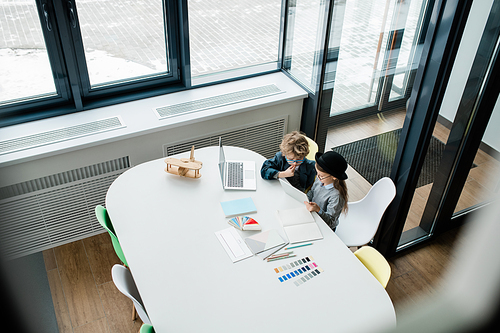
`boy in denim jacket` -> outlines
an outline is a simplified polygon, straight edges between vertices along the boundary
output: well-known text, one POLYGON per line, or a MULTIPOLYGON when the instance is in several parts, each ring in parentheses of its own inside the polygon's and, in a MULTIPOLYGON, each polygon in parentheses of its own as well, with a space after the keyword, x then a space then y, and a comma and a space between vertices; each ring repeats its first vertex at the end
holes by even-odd
POLYGON ((293 186, 302 191, 308 190, 313 183, 316 175, 315 162, 305 158, 309 152, 309 145, 306 137, 297 131, 294 131, 285 135, 280 146, 280 151, 276 153, 274 157, 265 161, 262 166, 261 173, 262 178, 270 180, 281 178, 286 178, 293 186))

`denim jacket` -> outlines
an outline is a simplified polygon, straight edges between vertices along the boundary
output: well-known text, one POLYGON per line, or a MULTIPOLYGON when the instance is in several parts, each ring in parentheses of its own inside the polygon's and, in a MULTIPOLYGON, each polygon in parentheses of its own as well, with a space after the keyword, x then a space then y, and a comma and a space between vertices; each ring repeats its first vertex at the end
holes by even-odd
MULTIPOLYGON (((263 179, 274 179, 276 174, 281 171, 284 171, 290 167, 285 158, 281 152, 277 152, 274 157, 265 161, 264 162, 261 168, 261 175, 263 179)), ((308 189, 313 183, 316 175, 315 162, 310 160, 306 159, 300 166, 298 170, 299 174, 300 184, 303 190, 308 189)))

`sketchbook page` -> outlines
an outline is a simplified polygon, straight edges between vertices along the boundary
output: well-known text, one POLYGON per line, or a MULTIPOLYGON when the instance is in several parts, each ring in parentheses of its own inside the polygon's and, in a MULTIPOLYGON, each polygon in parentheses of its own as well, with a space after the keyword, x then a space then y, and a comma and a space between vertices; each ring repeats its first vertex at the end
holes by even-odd
POLYGON ((293 225, 297 225, 307 223, 315 223, 314 219, 311 213, 307 210, 305 206, 300 207, 291 209, 282 210, 278 210, 277 213, 279 219, 284 227, 293 225))
POLYGON ((286 233, 290 243, 296 243, 315 240, 323 239, 322 234, 317 224, 315 223, 309 223, 284 227, 286 233))
POLYGON ((215 232, 215 234, 218 239, 226 252, 229 256, 233 263, 253 256, 253 254, 241 237, 238 233, 232 226, 228 228, 215 232))

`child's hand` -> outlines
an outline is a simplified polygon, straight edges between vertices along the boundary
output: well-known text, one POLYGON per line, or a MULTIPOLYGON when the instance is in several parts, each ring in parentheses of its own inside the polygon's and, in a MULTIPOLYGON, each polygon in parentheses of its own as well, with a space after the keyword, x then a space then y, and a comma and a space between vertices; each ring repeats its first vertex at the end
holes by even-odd
POLYGON ((310 202, 304 201, 305 206, 306 204, 306 209, 310 212, 318 212, 320 211, 320 207, 315 203, 314 202, 310 202))
POLYGON ((280 172, 280 177, 283 178, 293 177, 295 172, 295 165, 293 165, 284 171, 280 172))

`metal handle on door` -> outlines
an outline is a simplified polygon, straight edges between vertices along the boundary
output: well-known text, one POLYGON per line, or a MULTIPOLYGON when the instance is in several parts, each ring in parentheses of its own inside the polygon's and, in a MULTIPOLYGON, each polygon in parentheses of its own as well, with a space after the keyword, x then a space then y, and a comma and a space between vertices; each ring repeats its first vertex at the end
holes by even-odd
POLYGON ((72 1, 68 1, 69 14, 69 18, 72 26, 74 28, 76 28, 76 17, 73 6, 72 1))
POLYGON ((51 23, 49 19, 49 15, 46 6, 46 4, 43 4, 42 6, 44 18, 45 18, 46 25, 49 32, 53 30, 52 29, 51 23))

